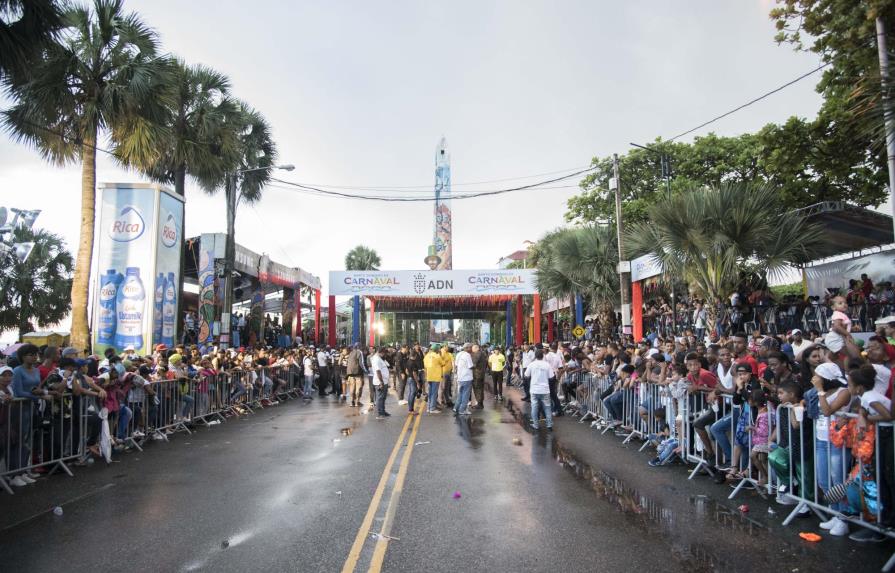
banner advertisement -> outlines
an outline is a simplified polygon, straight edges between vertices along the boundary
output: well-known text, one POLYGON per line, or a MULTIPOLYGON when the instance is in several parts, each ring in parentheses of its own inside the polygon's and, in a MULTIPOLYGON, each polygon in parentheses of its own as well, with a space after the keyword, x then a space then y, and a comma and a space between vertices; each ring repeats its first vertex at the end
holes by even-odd
POLYGON ((637 258, 631 261, 631 280, 636 282, 648 278, 662 274, 662 263, 651 253, 637 258))
POLYGON ((808 292, 810 296, 824 296, 828 289, 839 289, 843 294, 848 290, 849 280, 854 279, 860 280, 862 274, 867 274, 874 284, 878 284, 882 282, 895 282, 895 250, 856 258, 827 263, 805 268, 804 270, 807 281, 808 292))
POLYGON ((330 294, 349 296, 408 296, 413 297, 456 296, 519 295, 538 293, 534 270, 530 269, 491 269, 487 270, 457 270, 435 271, 426 270, 378 271, 331 271, 329 279, 330 294))
POLYGON ((203 344, 209 344, 213 342, 214 330, 213 326, 217 318, 217 311, 215 285, 215 266, 214 239, 213 235, 203 234, 200 240, 199 283, 200 288, 198 309, 199 325, 198 343, 203 344))
POLYGON ((183 204, 159 186, 143 184, 100 184, 100 213, 96 239, 97 263, 93 307, 93 349, 98 355, 111 346, 119 352, 132 346, 139 355, 149 353, 156 333, 163 339, 165 332, 165 308, 169 310, 168 333, 176 337, 177 297, 182 237, 183 204), (174 281, 173 292, 167 288, 169 281, 174 281))

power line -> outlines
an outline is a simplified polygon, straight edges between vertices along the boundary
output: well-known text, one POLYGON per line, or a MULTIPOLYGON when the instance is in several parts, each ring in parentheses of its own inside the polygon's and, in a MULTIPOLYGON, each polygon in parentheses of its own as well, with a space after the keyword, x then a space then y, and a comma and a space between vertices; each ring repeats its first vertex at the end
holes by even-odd
POLYGON ((713 123, 731 115, 764 99, 802 80, 831 65, 832 61, 825 63, 798 77, 758 97, 716 117, 666 140, 666 142, 671 142, 682 137, 701 129, 713 123))
MULTIPOLYGON (((352 194, 305 185, 275 178, 271 178, 271 180, 294 188, 319 194, 351 199, 358 199, 374 201, 395 202, 428 202, 435 201, 435 196, 423 197, 411 197, 352 194)), ((537 189, 549 184, 575 177, 594 170, 597 166, 593 166, 563 176, 523 186, 487 191, 473 192, 451 196, 450 200, 459 200, 498 195, 514 192, 537 189)))

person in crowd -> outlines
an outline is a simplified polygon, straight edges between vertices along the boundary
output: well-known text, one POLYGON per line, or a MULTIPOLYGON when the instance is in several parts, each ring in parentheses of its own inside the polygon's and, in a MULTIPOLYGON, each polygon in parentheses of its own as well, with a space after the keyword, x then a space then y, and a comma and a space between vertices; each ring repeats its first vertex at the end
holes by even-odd
POLYGON ((506 366, 507 358, 501 351, 500 347, 494 347, 488 359, 492 384, 493 397, 497 401, 503 400, 503 379, 506 366))
POLYGON ((544 359, 544 352, 540 348, 535 351, 534 360, 526 367, 524 374, 530 381, 531 415, 531 427, 538 431, 540 422, 539 416, 542 411, 545 416, 546 420, 546 426, 549 432, 553 429, 553 421, 552 406, 550 398, 549 378, 555 374, 551 367, 544 359))
POLYGON ((530 380, 524 373, 535 358, 535 351, 533 346, 523 345, 521 352, 521 367, 524 391, 525 395, 522 401, 530 402, 530 380))
POLYGON ((456 371, 458 386, 458 399, 454 408, 455 415, 472 415, 469 406, 470 397, 474 382, 474 361, 470 353, 475 347, 466 342, 456 357, 454 363, 456 371))
POLYGON ((439 404, 445 407, 452 408, 454 404, 452 398, 453 375, 454 357, 449 346, 446 344, 440 347, 440 354, 442 361, 442 383, 439 388, 440 395, 439 398, 439 404))
POLYGON ((439 386, 443 380, 444 374, 444 360, 439 353, 439 348, 438 344, 432 344, 423 359, 425 371, 425 378, 428 385, 428 403, 427 414, 437 414, 441 412, 437 405, 439 390, 439 386))
POLYGON ((473 344, 471 348, 471 358, 473 362, 473 381, 472 388, 476 401, 476 405, 472 408, 480 410, 484 408, 484 391, 485 377, 488 370, 488 359, 487 352, 477 344, 473 344))
POLYGON ((377 419, 381 420, 391 416, 385 409, 385 405, 388 392, 389 382, 389 369, 388 364, 384 356, 386 350, 383 346, 378 348, 371 348, 371 359, 372 385, 376 390, 376 397, 377 419))
POLYGON ((327 388, 330 382, 329 377, 330 372, 329 365, 329 357, 324 348, 322 347, 316 351, 317 373, 318 377, 317 384, 319 397, 324 397, 328 395, 327 388))
POLYGON ((354 344, 348 356, 346 369, 348 377, 348 391, 352 407, 361 407, 361 395, 363 388, 364 375, 365 373, 364 356, 360 348, 359 344, 354 344))

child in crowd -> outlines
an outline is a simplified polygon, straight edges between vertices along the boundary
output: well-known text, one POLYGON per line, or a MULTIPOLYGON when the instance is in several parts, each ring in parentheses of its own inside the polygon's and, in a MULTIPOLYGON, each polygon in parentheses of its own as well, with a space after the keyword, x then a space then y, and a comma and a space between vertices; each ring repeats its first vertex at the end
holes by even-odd
POLYGON ((824 336, 824 342, 828 349, 835 353, 841 352, 845 344, 845 339, 837 330, 843 330, 846 332, 851 332, 852 323, 847 313, 848 307, 847 301, 844 296, 838 295, 831 299, 831 303, 832 313, 830 321, 830 331, 824 336))
POLYGON ((790 379, 782 382, 777 387, 776 393, 780 406, 779 412, 780 420, 779 439, 772 439, 769 449, 768 460, 769 466, 774 469, 781 486, 778 492, 776 502, 785 505, 794 505, 796 501, 787 497, 784 492, 793 486, 794 482, 800 484, 810 484, 811 480, 807 475, 808 468, 802 466, 802 446, 803 434, 801 429, 804 418, 804 408, 801 404, 802 394, 802 387, 794 380, 790 379), (791 467, 789 460, 793 460, 795 467, 791 467))
POLYGON ((753 425, 748 428, 751 438, 752 448, 750 454, 753 466, 758 470, 758 486, 762 487, 767 484, 768 472, 767 460, 770 449, 770 436, 773 423, 770 418, 772 414, 772 409, 763 391, 754 391, 749 402, 750 410, 757 412, 753 425))

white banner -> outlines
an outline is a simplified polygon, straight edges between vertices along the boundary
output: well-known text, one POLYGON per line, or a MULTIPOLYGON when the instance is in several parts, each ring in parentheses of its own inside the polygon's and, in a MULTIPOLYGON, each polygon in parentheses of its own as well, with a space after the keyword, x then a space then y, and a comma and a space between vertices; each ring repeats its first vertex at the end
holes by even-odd
POLYGON ((443 296, 512 295, 533 294, 537 293, 534 270, 518 269, 500 269, 498 270, 456 270, 434 271, 429 270, 375 271, 331 271, 329 281, 330 295, 393 296, 415 296, 420 297, 443 296))
POLYGON ((635 282, 661 274, 662 274, 662 265, 655 255, 651 253, 637 258, 631 261, 631 280, 635 282))

